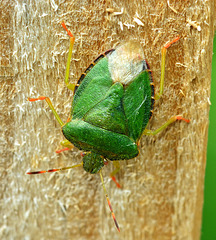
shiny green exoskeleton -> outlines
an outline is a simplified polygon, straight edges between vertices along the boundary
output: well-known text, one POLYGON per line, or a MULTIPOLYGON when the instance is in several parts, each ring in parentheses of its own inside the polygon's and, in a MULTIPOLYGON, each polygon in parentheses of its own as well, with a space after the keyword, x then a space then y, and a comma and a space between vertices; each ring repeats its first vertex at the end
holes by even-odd
MULTIPOLYGON (((28 174, 35 174, 65 170, 80 166, 83 166, 84 170, 93 174, 99 172, 108 204, 117 229, 120 230, 111 206, 105 187, 101 172, 101 168, 110 160, 114 162, 121 160, 131 159, 139 155, 138 142, 142 135, 155 135, 177 120, 183 120, 189 123, 189 120, 178 116, 173 116, 159 128, 154 131, 148 130, 146 127, 153 113, 154 102, 161 97, 163 90, 165 71, 165 58, 167 49, 172 44, 178 41, 179 37, 168 43, 162 48, 161 73, 160 92, 155 95, 153 82, 150 69, 144 58, 143 50, 139 44, 132 41, 127 42, 120 45, 115 49, 110 50, 99 56, 86 70, 81 76, 76 84, 69 83, 69 72, 73 46, 75 40, 72 34, 66 27, 64 23, 61 23, 70 37, 70 45, 66 71, 65 81, 66 85, 69 89, 74 91, 74 96, 69 119, 65 125, 57 113, 48 97, 28 98, 29 101, 45 100, 48 104, 62 128, 62 131, 66 139, 62 144, 66 148, 57 152, 65 150, 72 149, 73 145, 84 152, 83 156, 83 160, 80 164, 56 169, 52 169, 44 171, 28 172, 28 174)), ((110 174, 118 187, 120 186, 116 181, 114 176, 118 171, 119 168, 116 163, 116 169, 110 174)))
POLYGON ((107 52, 94 61, 91 67, 88 68, 78 81, 79 87, 75 90, 71 113, 71 120, 62 127, 62 131, 65 137, 78 148, 85 151, 92 152, 87 154, 83 159, 83 163, 90 160, 92 155, 92 162, 97 161, 101 163, 96 165, 93 172, 89 169, 85 168, 85 170, 94 173, 98 172, 103 165, 103 161, 100 161, 101 157, 111 160, 121 160, 135 158, 139 154, 137 143, 141 136, 151 116, 154 103, 154 86, 152 81, 151 74, 142 55, 141 46, 130 42, 122 45, 115 50, 107 52))

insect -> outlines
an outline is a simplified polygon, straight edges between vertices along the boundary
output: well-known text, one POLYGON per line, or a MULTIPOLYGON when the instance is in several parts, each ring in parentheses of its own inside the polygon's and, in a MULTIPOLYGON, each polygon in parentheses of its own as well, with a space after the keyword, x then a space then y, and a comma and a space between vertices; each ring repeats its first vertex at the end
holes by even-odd
MULTIPOLYGON (((174 116, 156 130, 152 131, 146 128, 147 125, 152 116, 155 101, 161 97, 163 91, 165 68, 165 58, 167 49, 174 43, 178 41, 179 37, 166 44, 162 49, 160 92, 155 95, 154 85, 150 68, 145 60, 142 48, 139 44, 132 41, 126 42, 115 49, 109 50, 99 56, 83 73, 76 84, 69 83, 69 72, 73 46, 75 39, 71 32, 67 28, 63 22, 62 25, 70 37, 70 44, 66 70, 65 83, 69 89, 74 91, 74 95, 69 120, 64 124, 57 113, 48 97, 28 98, 29 101, 45 100, 51 109, 60 125, 63 134, 66 139, 63 145, 67 147, 61 151, 71 149, 73 145, 84 152, 83 157, 83 161, 77 165, 43 171, 29 172, 27 174, 36 174, 66 170, 76 167, 83 166, 84 170, 92 174, 99 173, 105 194, 113 219, 118 230, 120 230, 109 200, 101 172, 102 167, 109 161, 113 161, 124 160, 135 158, 139 154, 138 143, 142 135, 155 135, 177 120, 191 121, 180 116, 174 116)), ((115 164, 116 168, 111 175, 117 185, 114 175, 118 172, 119 166, 115 164)))

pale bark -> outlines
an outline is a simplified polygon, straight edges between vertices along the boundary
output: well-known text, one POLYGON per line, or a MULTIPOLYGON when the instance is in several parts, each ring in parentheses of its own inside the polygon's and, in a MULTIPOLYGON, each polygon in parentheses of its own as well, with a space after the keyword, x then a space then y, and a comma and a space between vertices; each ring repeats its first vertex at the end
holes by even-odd
POLYGON ((9 239, 143 239, 199 239, 200 235, 207 139, 211 72, 211 67, 215 1, 184 1, 170 1, 170 7, 166 1, 137 0, 131 1, 112 0, 102 1, 54 1, 34 0, 20 1, 16 0, 0 2, 1 34, 0 38, 1 50, 0 81, 1 87, 1 201, 1 226, 0 239, 9 239), (121 170, 116 177, 122 186, 119 190, 109 178, 109 174, 112 170, 112 163, 105 167, 103 173, 111 202, 121 229, 120 235, 116 230, 105 199, 99 176, 86 173, 82 168, 60 173, 31 176, 24 174, 28 170, 45 169, 71 165, 83 161, 77 149, 57 155, 54 151, 62 147, 58 144, 63 138, 60 127, 45 102, 29 103, 27 97, 49 96, 64 122, 66 122, 70 109, 73 94, 64 86, 64 76, 69 42, 68 37, 60 24, 63 19, 76 37, 70 79, 74 82, 97 55, 124 40, 133 39, 141 42, 147 60, 152 70, 157 92, 159 88, 161 46, 178 35, 181 37, 180 41, 170 48, 167 55, 164 94, 156 104, 153 117, 148 127, 155 130, 173 115, 181 115, 191 119, 191 123, 177 122, 154 137, 143 136, 139 147, 140 155, 135 159, 120 162, 121 170), (143 24, 134 22, 137 17, 143 24), (114 14, 122 10, 122 14, 114 14))

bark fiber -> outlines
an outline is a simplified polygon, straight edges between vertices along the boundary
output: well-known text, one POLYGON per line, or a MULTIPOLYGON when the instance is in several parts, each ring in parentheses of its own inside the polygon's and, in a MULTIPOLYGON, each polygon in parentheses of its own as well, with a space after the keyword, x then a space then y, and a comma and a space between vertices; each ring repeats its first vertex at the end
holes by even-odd
POLYGON ((170 1, 136 0, 85 0, 81 1, 37 0, 5 0, 0 2, 0 37, 1 57, 0 61, 1 131, 0 145, 1 161, 1 190, 0 204, 1 210, 0 239, 93 239, 168 240, 185 239, 198 240, 200 236, 207 140, 211 74, 211 66, 215 5, 215 1, 189 0, 170 1), (68 37, 60 24, 63 19, 76 38, 70 74, 70 78, 73 83, 97 55, 106 50, 114 47, 122 41, 132 39, 138 41, 142 44, 146 58, 153 72, 156 91, 159 91, 161 46, 177 36, 182 38, 169 49, 167 54, 164 93, 161 99, 156 103, 153 117, 149 124, 148 129, 156 129, 173 115, 181 115, 192 120, 189 124, 178 121, 156 136, 143 136, 139 147, 140 153, 137 158, 120 162, 121 170, 116 177, 123 188, 118 189, 110 179, 109 174, 113 168, 111 163, 102 170, 105 182, 112 205, 121 229, 119 234, 115 227, 102 188, 99 175, 90 175, 80 168, 64 172, 31 176, 25 174, 27 170, 47 169, 79 163, 82 159, 78 150, 57 154, 54 150, 61 149, 60 142, 63 138, 60 127, 45 102, 29 103, 27 97, 49 96, 63 121, 67 121, 73 94, 64 86, 64 77, 69 41, 68 37))

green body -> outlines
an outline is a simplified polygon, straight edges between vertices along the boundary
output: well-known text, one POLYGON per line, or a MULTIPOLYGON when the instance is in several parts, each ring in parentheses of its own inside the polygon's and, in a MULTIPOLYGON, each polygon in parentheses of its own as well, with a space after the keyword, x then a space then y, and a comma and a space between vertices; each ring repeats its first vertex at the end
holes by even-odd
POLYGON ((80 84, 74 94, 71 113, 71 121, 65 124, 62 128, 64 136, 79 149, 92 153, 84 156, 83 163, 87 165, 95 165, 91 162, 98 162, 94 170, 90 167, 84 167, 85 170, 95 174, 103 165, 101 162, 101 157, 111 160, 121 160, 135 158, 139 154, 137 143, 150 119, 154 101, 152 101, 154 93, 154 89, 151 76, 145 61, 141 60, 142 70, 135 73, 129 83, 124 84, 123 81, 113 81, 109 66, 109 56, 114 53, 109 53, 100 56, 93 64, 95 66, 87 69, 78 82, 80 84))

